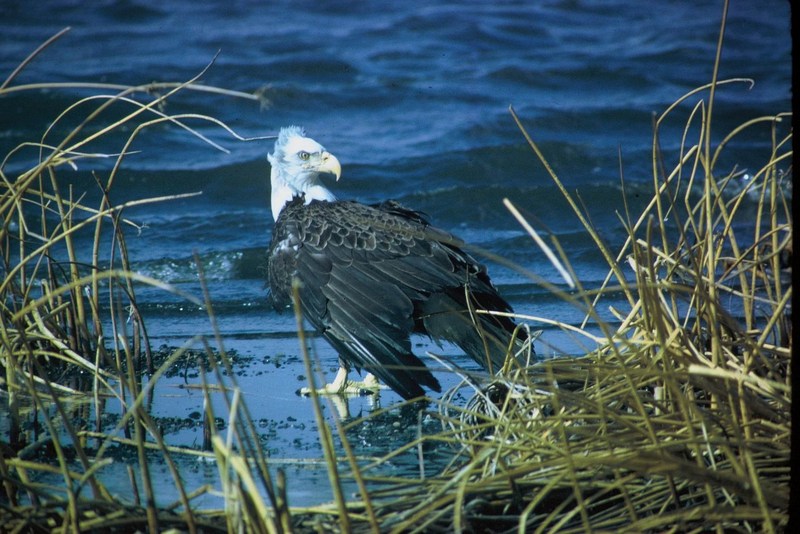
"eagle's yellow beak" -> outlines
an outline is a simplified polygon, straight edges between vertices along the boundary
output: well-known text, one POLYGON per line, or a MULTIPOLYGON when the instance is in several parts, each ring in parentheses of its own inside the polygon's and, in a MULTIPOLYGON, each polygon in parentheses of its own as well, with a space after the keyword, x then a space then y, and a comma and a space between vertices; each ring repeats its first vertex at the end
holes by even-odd
POLYGON ((336 177, 336 181, 338 181, 341 175, 341 165, 338 159, 327 151, 321 153, 320 164, 317 171, 321 172, 326 172, 332 174, 336 177))

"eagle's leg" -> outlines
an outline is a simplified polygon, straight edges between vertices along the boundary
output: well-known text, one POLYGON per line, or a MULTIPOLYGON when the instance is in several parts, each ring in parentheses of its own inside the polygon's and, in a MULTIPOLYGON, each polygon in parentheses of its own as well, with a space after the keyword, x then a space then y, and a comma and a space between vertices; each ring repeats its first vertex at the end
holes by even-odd
MULTIPOLYGON (((323 387, 316 390, 317 395, 331 395, 335 394, 350 395, 359 395, 374 394, 387 387, 380 384, 378 380, 372 373, 368 373, 365 377, 363 381, 353 381, 348 379, 349 369, 344 365, 341 364, 333 381, 323 387)), ((302 387, 299 392, 302 395, 309 395, 312 391, 307 387, 302 387)))

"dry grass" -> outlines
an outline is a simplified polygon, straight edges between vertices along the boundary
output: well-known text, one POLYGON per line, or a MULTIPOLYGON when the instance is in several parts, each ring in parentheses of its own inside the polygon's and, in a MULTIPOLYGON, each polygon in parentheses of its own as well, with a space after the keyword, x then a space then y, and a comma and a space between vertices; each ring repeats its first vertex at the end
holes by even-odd
MULTIPOLYGON (((159 366, 153 361, 145 323, 137 307, 136 289, 146 285, 177 293, 175 288, 130 270, 124 232, 138 227, 124 216, 125 210, 137 204, 169 201, 176 197, 144 199, 114 204, 114 181, 138 134, 166 122, 220 149, 190 125, 208 122, 239 138, 216 118, 194 114, 168 114, 165 103, 188 90, 239 98, 259 98, 198 84, 199 76, 184 83, 155 83, 134 87, 88 84, 53 84, 13 85, 14 78, 29 61, 62 35, 63 31, 32 53, 0 87, 0 96, 20 91, 61 90, 86 94, 58 115, 38 142, 24 143, 8 152, 0 167, 0 338, 0 364, 3 370, 0 392, 8 433, 0 454, 0 523, 4 532, 77 532, 92 529, 159 532, 175 526, 193 532, 243 528, 252 532, 284 531, 280 521, 288 521, 280 481, 274 484, 263 462, 242 459, 265 457, 233 379, 221 380, 219 366, 231 367, 221 346, 213 351, 207 346, 209 371, 229 388, 221 391, 202 381, 204 395, 222 395, 227 403, 232 433, 227 441, 217 435, 214 425, 206 425, 209 453, 167 446, 146 406, 161 375, 186 352, 178 348, 159 366), (243 507, 238 515, 209 511, 195 513, 192 501, 211 490, 207 488, 186 489, 173 459, 175 453, 216 457, 227 504, 243 507), (117 443, 133 448, 138 461, 128 468, 134 502, 122 502, 111 495, 100 479, 104 467, 110 463, 109 449, 117 443), (110 170, 93 172, 100 201, 90 206, 70 189, 62 190, 64 167, 90 166, 93 160, 111 161, 110 170), (180 500, 169 506, 156 503, 147 455, 157 450, 170 472, 180 500), (103 430, 98 416, 94 428, 76 425, 75 406, 93 406, 95 415, 113 401, 119 404, 121 417, 113 430, 103 430), (34 148, 39 154, 37 162, 14 176, 6 175, 7 162, 34 148), (120 147, 116 153, 94 153, 89 147, 99 141, 120 147), (267 489, 274 516, 263 512, 260 490, 267 489), (76 125, 59 138, 55 127, 63 123, 76 125), (79 250, 78 239, 91 243, 91 250, 79 250), (41 429, 22 424, 39 420, 41 429)), ((214 421, 215 415, 207 402, 206 421, 214 421)), ((181 295, 199 305, 211 305, 189 295, 181 295)))
MULTIPOLYGON (((696 144, 686 144, 676 163, 665 162, 654 143, 654 195, 647 209, 635 217, 622 215, 630 238, 616 254, 596 238, 611 266, 605 287, 595 291, 583 288, 569 300, 593 322, 605 292, 623 292, 630 307, 614 310, 622 326, 599 325, 606 334, 597 350, 581 358, 547 360, 523 370, 513 370, 476 393, 465 408, 449 403, 456 391, 449 392, 439 403, 444 432, 407 445, 410 449, 433 441, 450 443, 458 453, 451 466, 435 476, 398 480, 358 473, 364 483, 383 486, 348 504, 353 529, 397 532, 506 531, 510 532, 657 531, 726 531, 781 532, 787 527, 789 508, 791 410, 791 283, 792 227, 789 200, 783 195, 791 178, 791 136, 783 114, 744 125, 759 128, 774 141, 773 149, 746 188, 730 195, 726 192, 736 172, 718 176, 713 164, 719 154, 703 149, 704 127, 696 144)), ((711 124, 708 101, 699 100, 692 120, 711 124)), ((558 258, 566 272, 572 272, 567 255, 558 258)), ((577 202, 565 192, 581 218, 577 202)), ((597 231, 587 223, 586 230, 596 237, 597 231)))
MULTIPOLYGON (((357 471, 358 478, 373 489, 347 504, 352 530, 406 532, 498 531, 503 532, 666 531, 782 532, 787 526, 789 510, 791 409, 791 308, 792 222, 791 218, 792 138, 790 114, 767 116, 746 122, 714 144, 711 133, 715 92, 726 85, 748 80, 715 80, 683 97, 656 119, 653 149, 653 197, 641 214, 620 213, 629 238, 618 251, 608 248, 576 198, 566 190, 512 110, 524 136, 608 262, 610 272, 602 288, 584 288, 556 239, 549 248, 560 272, 577 286, 576 295, 561 295, 603 331, 596 349, 582 358, 547 360, 526 369, 510 371, 476 393, 465 408, 451 403, 456 391, 448 392, 439 403, 444 431, 409 444, 406 450, 434 442, 450 443, 458 456, 444 472, 422 478, 392 479, 357 471), (720 170, 717 163, 730 143, 752 130, 772 144, 762 163, 743 188, 738 170, 720 170), (667 157, 659 149, 660 130, 677 110, 689 108, 680 153, 667 157), (602 322, 595 313, 607 293, 624 294, 628 307, 612 310, 621 323, 617 328, 602 322)), ((340 504, 336 510, 316 510, 308 514, 307 526, 342 513, 340 504)), ((536 239, 542 240, 508 200, 506 204, 536 239)))

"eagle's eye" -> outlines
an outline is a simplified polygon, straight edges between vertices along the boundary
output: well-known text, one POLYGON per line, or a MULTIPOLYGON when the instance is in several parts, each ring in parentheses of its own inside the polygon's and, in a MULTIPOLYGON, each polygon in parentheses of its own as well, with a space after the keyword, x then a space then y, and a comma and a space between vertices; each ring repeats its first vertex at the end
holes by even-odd
POLYGON ((310 153, 305 151, 302 151, 298 153, 299 158, 304 161, 309 159, 310 155, 310 153))

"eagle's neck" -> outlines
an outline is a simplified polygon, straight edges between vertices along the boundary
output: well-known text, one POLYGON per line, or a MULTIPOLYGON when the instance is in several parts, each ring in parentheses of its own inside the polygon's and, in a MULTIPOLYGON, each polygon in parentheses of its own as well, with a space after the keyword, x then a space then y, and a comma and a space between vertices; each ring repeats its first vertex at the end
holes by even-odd
POLYGON ((304 195, 306 205, 313 200, 328 201, 336 201, 336 196, 319 182, 319 173, 311 172, 304 173, 300 176, 293 176, 291 180, 287 180, 283 169, 270 159, 272 163, 271 176, 271 211, 276 222, 285 205, 297 196, 304 195), (300 184, 297 188, 294 184, 300 184))

